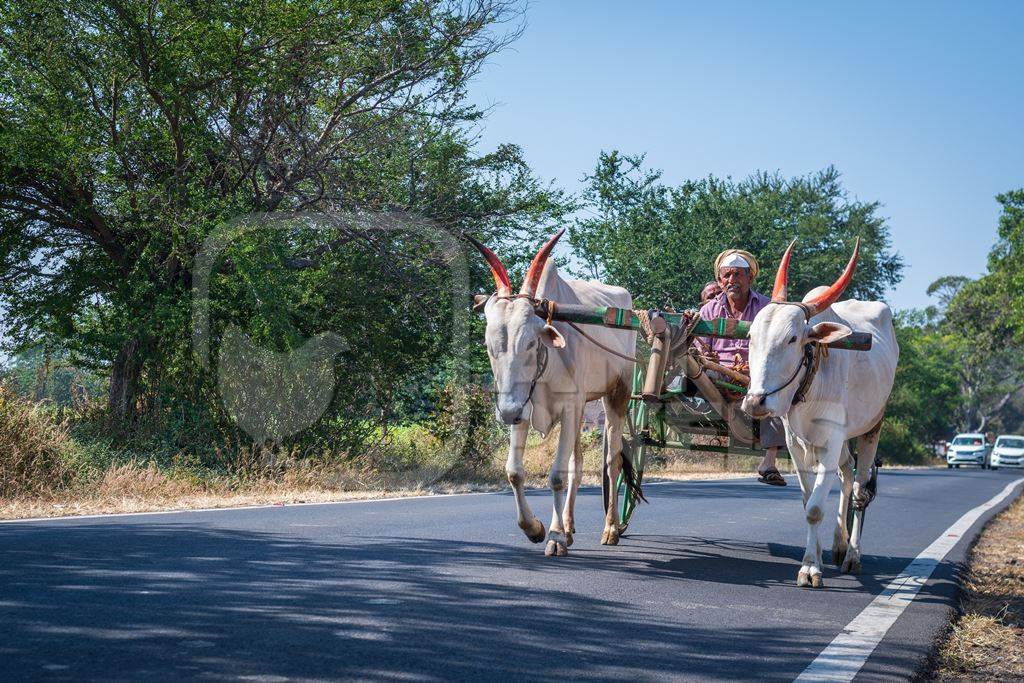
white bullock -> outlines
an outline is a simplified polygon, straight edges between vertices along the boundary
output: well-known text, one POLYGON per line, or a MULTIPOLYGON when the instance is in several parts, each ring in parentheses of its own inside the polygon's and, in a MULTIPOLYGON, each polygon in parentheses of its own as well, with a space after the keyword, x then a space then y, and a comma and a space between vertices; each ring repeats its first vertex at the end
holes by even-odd
MULTIPOLYGON (((483 309, 486 319, 486 345, 494 378, 497 419, 510 426, 510 448, 505 471, 515 493, 518 524, 533 543, 547 539, 546 556, 565 556, 574 531, 574 505, 583 465, 579 441, 581 420, 586 402, 601 398, 605 411, 604 451, 609 479, 614 483, 621 469, 630 483, 635 477, 628 457, 623 459, 622 433, 634 363, 597 347, 565 322, 545 322, 535 313, 537 301, 543 299, 557 303, 632 308, 631 296, 625 289, 600 283, 563 279, 548 256, 564 230, 560 230, 541 248, 530 265, 519 293, 514 296, 506 270, 491 249, 468 237, 488 261, 498 290, 488 298, 483 309), (548 477, 554 500, 552 519, 546 536, 543 524, 533 515, 524 493, 525 476, 523 454, 530 425, 546 436, 556 424, 562 424, 557 449, 548 477)), ((603 345, 630 358, 635 354, 635 332, 595 327, 587 333, 603 345)), ((612 490, 601 543, 612 545, 618 543, 619 531, 617 492, 612 490)))
POLYGON ((827 497, 841 471, 842 491, 832 556, 843 572, 855 573, 860 570, 860 534, 864 509, 874 494, 867 486, 878 443, 882 419, 893 384, 899 353, 890 308, 883 303, 851 300, 836 302, 851 280, 858 255, 859 239, 845 271, 831 287, 814 289, 800 302, 786 302, 788 269, 793 243, 787 249, 777 273, 771 301, 750 324, 750 386, 741 406, 752 417, 780 416, 784 423, 788 448, 798 471, 808 526, 805 552, 797 580, 798 586, 822 586, 822 547, 819 534, 827 497), (851 335, 852 330, 871 332, 872 344, 870 351, 834 351, 828 354, 825 345, 851 335), (852 500, 856 514, 852 530, 846 528, 846 512, 852 500), (857 438, 856 482, 848 440, 857 438), (804 397, 797 402, 798 388, 804 397))

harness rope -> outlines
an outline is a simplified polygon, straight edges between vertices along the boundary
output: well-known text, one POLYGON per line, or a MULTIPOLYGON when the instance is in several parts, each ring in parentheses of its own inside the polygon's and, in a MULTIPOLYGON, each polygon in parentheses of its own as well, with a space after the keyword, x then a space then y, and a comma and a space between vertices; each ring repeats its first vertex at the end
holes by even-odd
MULTIPOLYGON (((627 355, 610 348, 592 337, 576 324, 570 321, 564 321, 568 325, 593 344, 606 352, 628 361, 634 362, 638 361, 636 357, 627 355)), ((552 324, 553 319, 557 306, 557 302, 545 299, 533 301, 540 304, 546 309, 546 321, 548 325, 552 324)))
POLYGON ((546 369, 548 358, 547 348, 544 344, 540 344, 538 351, 537 366, 526 400, 524 401, 523 408, 531 399, 538 381, 546 369))

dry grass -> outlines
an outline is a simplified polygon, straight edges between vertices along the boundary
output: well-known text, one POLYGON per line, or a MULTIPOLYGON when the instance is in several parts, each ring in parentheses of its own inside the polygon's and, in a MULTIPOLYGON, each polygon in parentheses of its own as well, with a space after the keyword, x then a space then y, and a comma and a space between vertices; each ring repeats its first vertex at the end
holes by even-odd
POLYGON ((260 505, 342 501, 494 490, 500 487, 472 483, 452 484, 427 484, 428 478, 421 472, 406 472, 387 475, 370 475, 343 465, 330 466, 291 462, 261 476, 197 477, 182 469, 162 469, 154 464, 131 461, 121 464, 113 464, 96 480, 72 488, 60 489, 39 495, 21 495, 0 500, 0 519, 183 510, 260 505))
POLYGON ((480 486, 467 484, 458 486, 439 486, 428 488, 402 489, 381 489, 354 491, 300 490, 272 489, 239 493, 195 492, 171 496, 165 492, 142 496, 130 496, 120 495, 104 497, 98 495, 78 496, 52 496, 44 498, 21 498, 4 501, 0 506, 0 519, 18 519, 85 515, 210 509, 265 505, 282 505, 376 499, 396 497, 433 495, 449 493, 465 493, 488 489, 480 486))
POLYGON ((1020 498, 992 521, 985 529, 970 555, 969 568, 965 578, 962 614, 954 623, 949 638, 940 646, 936 668, 931 678, 942 681, 1024 680, 1024 498, 1020 498))
MULTIPOLYGON (((258 457, 244 448, 222 456, 222 466, 229 474, 219 476, 201 475, 186 462, 175 461, 170 467, 134 460, 112 463, 103 470, 67 486, 44 490, 28 490, 0 500, 0 519, 214 508, 269 504, 290 504, 497 490, 508 487, 504 475, 505 449, 499 449, 491 466, 474 480, 440 480, 437 466, 406 467, 393 472, 371 461, 360 466, 342 462, 301 458, 293 453, 280 454, 275 458, 258 457)), ((680 479, 752 477, 757 459, 681 453, 663 462, 649 464, 645 479, 680 479)), ((529 442, 524 458, 529 485, 544 488, 558 439, 557 429, 545 439, 535 435, 529 442)), ((595 432, 584 435, 584 485, 599 485, 602 466, 599 435, 595 432)))
POLYGON ((67 423, 53 421, 41 406, 20 399, 4 386, 0 385, 0 496, 9 496, 17 493, 40 494, 52 487, 65 484, 74 477, 73 458, 67 423))
MULTIPOLYGON (((101 443, 80 444, 70 437, 66 423, 57 423, 40 408, 0 390, 0 485, 0 519, 211 508, 283 503, 322 502, 506 489, 504 470, 506 447, 497 447, 491 460, 465 471, 452 468, 423 429, 405 429, 391 449, 365 453, 357 462, 325 454, 312 458, 296 451, 272 452, 228 442, 215 449, 214 467, 179 453, 167 462, 167 457, 135 459, 111 452, 101 443)), ((758 458, 674 451, 645 463, 645 481, 754 477, 758 458)), ((545 488, 559 436, 557 428, 544 439, 532 434, 523 459, 529 486, 545 488)), ((584 485, 600 485, 603 464, 599 431, 589 431, 582 436, 584 485)), ((783 472, 791 468, 789 461, 781 458, 778 465, 783 472)))

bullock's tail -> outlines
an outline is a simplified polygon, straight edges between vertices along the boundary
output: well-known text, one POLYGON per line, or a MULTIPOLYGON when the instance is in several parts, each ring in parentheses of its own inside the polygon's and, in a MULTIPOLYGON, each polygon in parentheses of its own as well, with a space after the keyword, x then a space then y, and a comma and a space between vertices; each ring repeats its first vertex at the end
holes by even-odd
POLYGON ((648 502, 642 491, 641 484, 641 480, 642 474, 637 472, 633 464, 629 446, 623 442, 622 457, 622 468, 623 480, 628 490, 633 493, 636 498, 644 502, 648 502))

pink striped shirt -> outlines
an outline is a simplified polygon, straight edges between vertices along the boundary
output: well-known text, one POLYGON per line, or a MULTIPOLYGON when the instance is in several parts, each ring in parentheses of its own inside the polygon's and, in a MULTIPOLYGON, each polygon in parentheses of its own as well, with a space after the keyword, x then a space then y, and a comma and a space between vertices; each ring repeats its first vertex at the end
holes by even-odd
MULTIPOLYGON (((744 339, 715 338, 704 339, 719 356, 721 362, 726 365, 731 365, 735 355, 739 354, 746 362, 749 352, 749 341, 744 339)), ((703 304, 699 312, 701 319, 710 320, 720 318, 732 318, 725 292, 703 304)), ((748 302, 739 320, 752 321, 755 317, 771 300, 756 291, 750 290, 748 302)))

